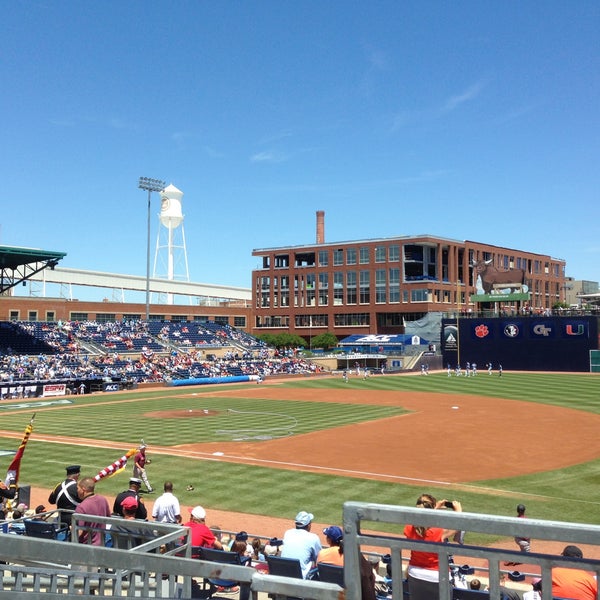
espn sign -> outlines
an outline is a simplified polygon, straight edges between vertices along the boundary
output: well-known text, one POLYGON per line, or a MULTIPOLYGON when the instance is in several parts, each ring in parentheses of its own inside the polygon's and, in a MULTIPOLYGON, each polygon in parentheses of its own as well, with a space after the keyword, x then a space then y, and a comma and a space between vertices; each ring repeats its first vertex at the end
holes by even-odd
POLYGON ((43 386, 43 391, 42 396, 44 397, 57 396, 61 396, 66 395, 66 384, 62 383, 58 384, 47 384, 43 386))

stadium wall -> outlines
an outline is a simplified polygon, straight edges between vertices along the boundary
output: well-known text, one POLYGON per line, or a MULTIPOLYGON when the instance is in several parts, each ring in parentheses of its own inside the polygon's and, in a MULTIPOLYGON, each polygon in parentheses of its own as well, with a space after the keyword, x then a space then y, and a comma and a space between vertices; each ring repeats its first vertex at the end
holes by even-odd
POLYGON ((474 317, 442 319, 442 354, 445 367, 449 363, 453 369, 459 363, 464 370, 466 362, 476 363, 481 371, 490 361, 496 371, 500 363, 505 370, 589 372, 591 351, 599 349, 599 318, 594 316, 568 317, 515 317, 474 317))

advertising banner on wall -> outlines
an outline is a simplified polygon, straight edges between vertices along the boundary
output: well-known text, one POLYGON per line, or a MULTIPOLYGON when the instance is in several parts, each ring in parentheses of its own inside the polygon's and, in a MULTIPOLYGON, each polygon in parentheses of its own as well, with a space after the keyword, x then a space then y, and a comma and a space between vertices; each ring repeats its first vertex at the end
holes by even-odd
POLYGON ((47 384, 43 385, 43 389, 42 396, 46 397, 53 396, 61 396, 66 394, 66 389, 67 387, 65 383, 55 383, 51 384, 47 384))
POLYGON ((461 361, 482 364, 502 365, 504 369, 524 370, 573 371, 590 371, 590 350, 598 350, 598 319, 594 317, 493 317, 479 318, 475 316, 463 319, 442 319, 442 334, 444 362, 450 361, 453 365, 459 356, 461 361))

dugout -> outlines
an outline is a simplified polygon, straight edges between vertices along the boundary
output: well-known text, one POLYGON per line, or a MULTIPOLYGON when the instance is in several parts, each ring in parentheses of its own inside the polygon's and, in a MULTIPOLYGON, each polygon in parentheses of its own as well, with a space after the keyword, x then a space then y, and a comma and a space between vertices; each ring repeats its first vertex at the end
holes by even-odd
POLYGON ((466 362, 476 363, 481 371, 490 361, 495 371, 500 363, 505 370, 540 371, 591 372, 591 351, 599 349, 599 318, 595 316, 549 316, 475 317, 467 318, 454 318, 442 319, 442 353, 444 366, 450 364, 453 369, 458 363, 464 368, 466 362))

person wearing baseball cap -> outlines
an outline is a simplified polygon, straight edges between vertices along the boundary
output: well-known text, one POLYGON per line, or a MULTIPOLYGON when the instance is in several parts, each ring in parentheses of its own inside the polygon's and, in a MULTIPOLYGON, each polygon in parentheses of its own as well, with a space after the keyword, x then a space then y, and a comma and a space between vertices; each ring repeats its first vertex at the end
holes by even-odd
POLYGON ((116 515, 124 516, 123 502, 128 496, 135 500, 136 504, 135 519, 147 520, 148 514, 147 509, 141 498, 140 493, 142 482, 139 478, 131 477, 129 481, 129 488, 116 496, 113 505, 113 513, 116 515))
POLYGON ((281 556, 285 558, 294 558, 299 560, 301 565, 303 577, 306 579, 312 569, 316 564, 317 557, 322 548, 318 535, 310 531, 314 515, 306 511, 300 511, 296 516, 294 520, 295 527, 284 532, 281 556))
MULTIPOLYGON (((520 552, 525 553, 530 552, 531 546, 531 541, 529 537, 515 536, 514 539, 515 543, 519 546, 520 552)), ((524 504, 519 503, 516 508, 518 518, 526 518, 526 508, 524 504)), ((520 562, 511 561, 503 563, 507 566, 517 566, 523 563, 520 562)))
POLYGON ((220 550, 224 549, 221 542, 217 540, 213 533, 206 524, 206 511, 202 506, 198 505, 190 509, 190 520, 183 525, 191 530, 191 546, 200 547, 214 548, 220 550))
POLYGON ((343 566, 344 562, 343 555, 343 531, 339 526, 333 525, 323 529, 323 533, 326 537, 328 547, 321 550, 318 555, 317 560, 317 564, 321 562, 334 565, 343 566))
MULTIPOLYGON (((595 600, 597 597, 597 580, 591 572, 585 570, 568 567, 554 567, 552 570, 552 592, 551 596, 557 598, 571 598, 579 600, 595 600)), ((567 545, 562 551, 561 556, 575 560, 584 558, 582 551, 578 546, 572 545, 567 545)))

